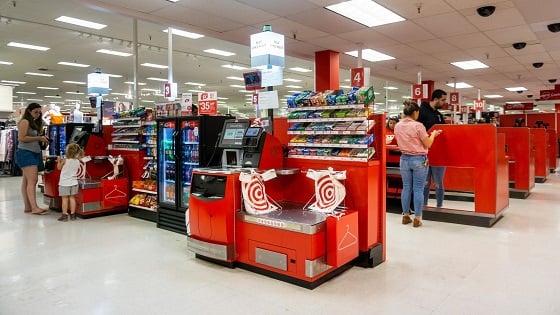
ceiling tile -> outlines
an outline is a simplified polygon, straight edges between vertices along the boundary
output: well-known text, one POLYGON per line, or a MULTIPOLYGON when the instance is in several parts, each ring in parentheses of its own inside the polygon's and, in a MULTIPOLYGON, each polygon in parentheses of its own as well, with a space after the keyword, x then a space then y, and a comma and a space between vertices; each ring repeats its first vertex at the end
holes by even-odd
POLYGON ((453 45, 459 48, 465 49, 472 48, 488 46, 492 45, 493 43, 485 34, 481 33, 473 33, 469 34, 462 34, 464 35, 446 37, 444 40, 453 45))
POLYGON ((457 48, 439 39, 430 39, 432 40, 427 40, 415 42, 408 44, 410 45, 416 49, 420 50, 421 52, 428 53, 444 52, 451 51, 457 51, 457 48))
POLYGON ((476 12, 473 8, 473 15, 467 15, 466 18, 475 26, 482 31, 496 30, 515 26, 524 25, 524 19, 516 8, 510 8, 506 9, 500 10, 497 9, 494 14, 489 17, 482 17, 475 13, 476 12))
POLYGON ((519 42, 536 40, 536 37, 528 25, 520 25, 518 26, 510 27, 493 30, 486 31, 485 33, 489 38, 495 42, 500 45, 509 45, 516 42, 519 42))
POLYGON ((335 13, 329 10, 322 8, 321 8, 298 12, 284 17, 288 19, 315 29, 320 30, 329 34, 334 35, 345 33, 367 28, 367 27, 335 13))
POLYGON ((414 22, 433 34, 436 34, 440 37, 447 37, 456 35, 472 33, 477 31, 476 27, 475 27, 463 16, 456 12, 450 12, 448 13, 419 19, 415 19, 414 22))
POLYGON ((376 50, 382 51, 384 46, 390 46, 399 44, 399 42, 390 37, 380 33, 371 28, 367 28, 345 33, 339 34, 338 36, 346 40, 351 41, 355 43, 362 43, 364 48, 370 48, 376 50))
POLYGON ((436 37, 434 35, 420 27, 414 23, 410 21, 405 21, 401 22, 395 23, 379 26, 375 28, 379 32, 402 43, 409 43, 421 41, 426 40, 434 39, 436 37))

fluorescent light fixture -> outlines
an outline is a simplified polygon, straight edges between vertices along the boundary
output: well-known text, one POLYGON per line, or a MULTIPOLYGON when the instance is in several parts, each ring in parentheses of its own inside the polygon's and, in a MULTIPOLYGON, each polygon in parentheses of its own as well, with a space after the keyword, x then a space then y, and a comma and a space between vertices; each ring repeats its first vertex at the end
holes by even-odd
POLYGON ((124 57, 132 56, 132 54, 130 53, 128 53, 116 51, 104 49, 100 49, 95 52, 107 54, 124 57))
POLYGON ((236 54, 231 52, 215 49, 207 49, 203 51, 205 52, 222 56, 226 56, 227 57, 235 55, 236 54))
MULTIPOLYGON (((189 32, 173 28, 171 28, 173 36, 174 35, 176 35, 192 39, 196 39, 204 37, 205 36, 197 33, 189 32)), ((164 29, 163 32, 168 32, 168 29, 164 29)))
POLYGON ((77 67, 81 67, 83 68, 91 66, 89 65, 83 64, 71 62, 66 62, 62 61, 57 63, 60 65, 64 65, 77 67))
POLYGON ((28 75, 37 76, 49 77, 53 77, 55 75, 50 74, 42 73, 27 72, 24 74, 28 75))
POLYGON ((332 5, 325 7, 327 9, 366 26, 370 27, 404 21, 405 19, 373 1, 367 0, 351 0, 332 5))
POLYGON ((52 96, 43 96, 46 98, 55 98, 59 99, 63 97, 55 95, 54 95, 52 96))
POLYGON ((403 99, 411 99, 411 96, 402 96, 403 99))
POLYGON ((192 90, 188 90, 188 92, 199 93, 206 92, 202 90, 190 89, 192 90))
POLYGON ((13 63, 14 62, 0 61, 0 64, 7 65, 12 65, 13 63))
POLYGON ((306 73, 307 72, 311 72, 312 70, 299 67, 294 67, 292 68, 288 68, 293 71, 306 73))
POLYGON ((20 81, 3 80, 2 80, 0 82, 4 83, 17 84, 26 84, 26 82, 20 81))
POLYGON ((514 92, 521 91, 525 91, 528 89, 524 87, 508 87, 510 88, 505 88, 506 90, 514 92))
POLYGON ((149 67, 161 69, 167 69, 168 67, 169 66, 156 64, 150 63, 143 63, 140 65, 147 67, 149 67))
POLYGON ((391 90, 398 90, 398 88, 397 87, 389 86, 385 86, 384 89, 391 90))
POLYGON ((144 91, 159 92, 161 91, 158 89, 157 89, 144 88, 140 90, 144 91))
POLYGON ((458 82, 456 83, 450 83, 446 84, 447 86, 454 87, 458 89, 468 88, 472 88, 473 87, 469 84, 464 82, 458 82))
POLYGON ((227 100, 230 98, 224 97, 217 97, 217 99, 222 100, 227 100))
POLYGON ((520 104, 523 102, 517 101, 508 101, 505 103, 510 104, 520 104))
POLYGON ((34 45, 26 44, 15 42, 10 42, 6 45, 8 46, 22 48, 35 50, 44 51, 51 49, 48 47, 38 46, 34 45))
POLYGON ((389 100, 386 101, 390 102, 397 102, 397 100, 389 99, 389 100))
MULTIPOLYGON (((126 81, 123 83, 132 85, 135 83, 131 81, 126 81)), ((142 85, 142 86, 146 85, 146 83, 138 82, 138 85, 142 85)))
POLYGON ((52 90, 57 90, 60 88, 54 87, 37 87, 37 89, 52 90))
POLYGON ((241 93, 252 93, 255 91, 241 90, 237 90, 241 93))
POLYGON ((104 74, 107 75, 108 77, 121 78, 122 76, 123 75, 110 74, 104 74))
POLYGON ((81 85, 85 85, 86 83, 87 82, 73 81, 63 81, 63 83, 74 84, 81 85))
POLYGON ((111 95, 117 95, 124 96, 128 96, 128 94, 124 93, 118 93, 114 92, 116 93, 111 93, 111 95))
MULTIPOLYGON (((372 49, 365 49, 363 50, 362 51, 362 59, 372 62, 375 62, 389 60, 396 59, 393 57, 374 50, 372 49)), ((358 57, 358 51, 356 50, 357 51, 353 51, 345 52, 345 53, 354 57, 358 57)))
POLYGON ((284 81, 297 83, 298 82, 302 82, 302 80, 298 79, 289 78, 285 78, 284 81))
POLYGON ((222 67, 231 69, 236 70, 244 70, 248 69, 245 67, 233 65, 227 64, 226 65, 222 65, 222 67))
POLYGON ((205 86, 207 85, 203 83, 191 82, 186 82, 183 84, 187 85, 200 86, 205 86))
POLYGON ((148 103, 155 103, 155 101, 147 100, 141 100, 141 102, 148 103))
POLYGON ((39 99, 29 98, 31 99, 27 99, 27 101, 43 101, 43 99, 39 99))
POLYGON ((303 91, 294 90, 290 90, 287 92, 294 93, 300 93, 303 91))
POLYGON ((166 0, 169 2, 175 3, 179 1, 180 0, 166 0))
POLYGON ((298 89, 304 88, 302 86, 292 85, 287 85, 284 87, 298 89))
POLYGON ((346 85, 340 85, 340 89, 341 88, 351 89, 353 87, 346 85))
POLYGON ((164 82, 167 82, 168 80, 163 78, 149 77, 145 79, 149 80, 158 81, 164 82))
POLYGON ((476 69, 487 68, 489 67, 485 64, 477 60, 468 60, 470 61, 452 62, 451 64, 464 70, 469 70, 476 69))
POLYGON ((59 17, 55 19, 57 21, 71 24, 85 27, 98 30, 101 29, 105 28, 107 25, 102 24, 89 21, 71 17, 63 16, 59 17))
POLYGON ((503 98, 503 96, 501 95, 497 95, 497 94, 495 95, 484 95, 484 98, 493 99, 499 98, 503 98))
POLYGON ((83 95, 85 93, 79 92, 64 92, 67 94, 79 95, 83 95))
POLYGON ((33 95, 38 94, 34 92, 30 92, 20 91, 19 92, 15 92, 15 93, 20 94, 24 94, 33 95))
POLYGON ((244 79, 245 78, 241 77, 227 76, 229 77, 225 77, 228 79, 240 81, 244 81, 244 79))
POLYGON ((230 85, 230 87, 239 88, 245 88, 245 86, 243 85, 230 85))

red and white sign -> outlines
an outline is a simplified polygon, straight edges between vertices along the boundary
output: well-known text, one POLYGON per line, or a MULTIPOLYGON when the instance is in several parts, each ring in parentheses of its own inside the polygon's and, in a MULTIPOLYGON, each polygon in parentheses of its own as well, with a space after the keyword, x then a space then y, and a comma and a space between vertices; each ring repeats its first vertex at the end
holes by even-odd
POLYGON ((352 68, 351 71, 351 86, 354 87, 358 87, 369 86, 370 84, 370 68, 352 68))
POLYGON ((411 94, 412 99, 425 99, 429 98, 428 88, 428 84, 413 84, 412 87, 412 96, 411 94))
POLYGON ((485 101, 486 100, 474 100, 474 110, 478 111, 482 111, 484 109, 485 101))
POLYGON ((257 105, 259 104, 259 94, 255 93, 251 95, 253 96, 252 97, 251 101, 252 105, 256 106, 257 105))
POLYGON ((205 114, 206 115, 216 115, 217 113, 217 93, 218 92, 215 91, 211 92, 202 92, 198 94, 198 111, 199 115, 205 114))
POLYGON ((532 110, 534 107, 534 103, 506 103, 503 108, 505 109, 503 110, 532 110))
POLYGON ((185 116, 189 116, 192 115, 192 93, 190 93, 184 92, 186 93, 182 93, 181 104, 181 115, 185 116))
POLYGON ((460 106, 460 112, 464 114, 466 114, 468 111, 468 106, 460 106))
POLYGON ((454 105, 460 104, 459 101, 460 100, 459 96, 459 92, 452 92, 450 93, 449 104, 454 105))
POLYGON ((560 90, 541 90, 540 93, 540 100, 560 100, 560 90))
POLYGON ((172 101, 173 99, 174 101, 177 96, 177 83, 172 83, 166 82, 168 83, 164 83, 164 97, 165 97, 172 101))

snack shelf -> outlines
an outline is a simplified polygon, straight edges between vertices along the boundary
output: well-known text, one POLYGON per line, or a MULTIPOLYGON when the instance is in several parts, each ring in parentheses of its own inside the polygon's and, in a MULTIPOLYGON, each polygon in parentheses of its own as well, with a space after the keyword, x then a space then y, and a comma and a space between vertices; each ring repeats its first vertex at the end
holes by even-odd
POLYGON ((365 157, 361 158, 355 157, 348 157, 328 156, 321 156, 301 155, 288 155, 288 158, 308 159, 312 160, 316 160, 337 161, 350 161, 361 162, 365 162, 369 161, 369 158, 365 157))
POLYGON ((112 133, 111 135, 112 137, 127 136, 138 136, 139 134, 138 132, 134 133, 135 132, 125 132, 121 133, 112 133))
POLYGON ((360 148, 364 149, 368 148, 368 144, 334 144, 324 143, 326 144, 320 143, 288 143, 288 146, 295 147, 307 147, 336 148, 360 148))
POLYGON ((139 140, 127 140, 113 139, 112 142, 115 143, 139 143, 139 140))
POLYGON ((157 209, 141 206, 139 205, 129 204, 129 207, 132 207, 145 210, 150 211, 156 212, 157 210, 157 209))
POLYGON ((118 125, 113 124, 112 126, 116 129, 121 128, 139 128, 143 126, 139 124, 122 124, 124 125, 116 124, 118 125))
POLYGON ((287 119, 288 124, 289 123, 308 122, 334 122, 355 121, 362 121, 367 120, 367 116, 361 116, 359 117, 346 117, 326 118, 305 118, 291 119, 287 119))
POLYGON ((337 105, 317 106, 293 107, 287 109, 289 113, 290 112, 296 111, 311 110, 319 110, 340 109, 358 109, 366 107, 364 104, 347 104, 345 105, 337 105))
POLYGON ((146 193, 150 194, 157 195, 157 191, 146 190, 144 189, 136 188, 132 188, 132 191, 146 193))
POLYGON ((368 134, 368 131, 364 130, 336 130, 320 131, 307 130, 303 131, 288 131, 287 134, 294 135, 364 135, 368 134))

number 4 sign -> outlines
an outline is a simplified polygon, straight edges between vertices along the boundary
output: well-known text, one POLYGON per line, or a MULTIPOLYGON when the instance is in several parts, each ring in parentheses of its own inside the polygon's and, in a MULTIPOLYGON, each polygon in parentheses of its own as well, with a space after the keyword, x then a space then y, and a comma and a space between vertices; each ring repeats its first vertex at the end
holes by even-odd
POLYGON ((354 87, 358 87, 369 86, 370 72, 370 68, 352 68, 351 71, 351 86, 354 87))

